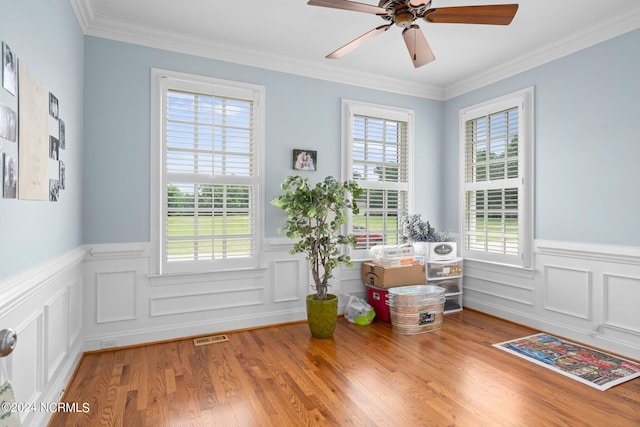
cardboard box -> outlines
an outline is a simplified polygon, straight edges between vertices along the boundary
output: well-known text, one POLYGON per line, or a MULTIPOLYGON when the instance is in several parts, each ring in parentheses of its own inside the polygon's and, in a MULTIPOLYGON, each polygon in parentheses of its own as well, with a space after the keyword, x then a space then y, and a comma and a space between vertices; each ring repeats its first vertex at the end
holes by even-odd
POLYGON ((362 280, 367 284, 385 289, 399 286, 418 285, 424 285, 426 280, 426 266, 419 264, 415 265, 386 268, 371 262, 362 262, 362 280))

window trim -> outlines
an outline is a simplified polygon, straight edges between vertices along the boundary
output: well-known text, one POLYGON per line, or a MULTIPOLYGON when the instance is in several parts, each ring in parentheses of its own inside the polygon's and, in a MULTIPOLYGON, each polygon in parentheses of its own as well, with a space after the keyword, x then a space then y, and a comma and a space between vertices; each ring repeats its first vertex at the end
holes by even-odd
POLYGON ((535 221, 534 212, 534 147, 535 143, 534 130, 534 88, 530 87, 485 102, 461 109, 459 113, 459 171, 458 175, 459 185, 458 213, 461 244, 461 253, 464 258, 485 262, 509 265, 524 268, 531 268, 533 264, 534 225, 535 221), (522 224, 519 223, 519 256, 512 256, 479 252, 466 250, 465 215, 466 197, 465 178, 466 122, 475 118, 487 115, 517 106, 519 110, 519 175, 517 179, 520 181, 519 186, 522 190, 522 197, 518 204, 518 214, 522 224))
POLYGON ((232 94, 251 97, 255 103, 254 126, 254 176, 256 184, 255 193, 255 256, 251 268, 258 268, 262 263, 262 252, 264 228, 264 181, 265 101, 265 90, 263 86, 167 70, 151 68, 150 126, 150 237, 151 269, 152 275, 166 275, 214 272, 246 269, 246 259, 238 268, 227 265, 223 267, 206 269, 189 269, 170 271, 165 270, 162 254, 164 236, 162 231, 162 227, 165 211, 163 204, 163 191, 164 175, 162 154, 163 150, 163 142, 162 117, 164 96, 162 92, 164 79, 170 79, 183 82, 206 93, 213 93, 213 88, 218 88, 228 96, 232 94))
MULTIPOLYGON (((342 98, 341 103, 341 134, 342 180, 352 179, 353 169, 353 131, 352 116, 357 115, 370 116, 390 120, 405 121, 407 125, 407 181, 408 212, 413 212, 414 204, 414 152, 415 130, 414 124, 415 114, 414 110, 403 108, 352 100, 342 98)), ((358 249, 349 248, 350 255, 355 259, 366 259, 370 258, 368 249, 358 249)), ((348 233, 354 229, 351 215, 347 224, 348 233)))

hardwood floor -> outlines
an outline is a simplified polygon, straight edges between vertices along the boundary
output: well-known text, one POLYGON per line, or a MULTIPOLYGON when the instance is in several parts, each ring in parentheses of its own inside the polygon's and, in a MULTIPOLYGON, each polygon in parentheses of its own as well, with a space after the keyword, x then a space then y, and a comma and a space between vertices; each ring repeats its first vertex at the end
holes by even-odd
POLYGON ((640 426, 640 379, 635 379, 602 392, 492 347, 491 344, 535 333, 532 329, 469 310, 445 316, 442 330, 418 335, 393 334, 388 323, 377 321, 368 326, 357 326, 340 317, 333 339, 311 339, 305 322, 227 333, 230 341, 195 347, 192 339, 85 354, 63 398, 64 402, 90 405, 87 413, 57 413, 50 422, 51 426, 302 426, 310 425, 359 426, 640 426))

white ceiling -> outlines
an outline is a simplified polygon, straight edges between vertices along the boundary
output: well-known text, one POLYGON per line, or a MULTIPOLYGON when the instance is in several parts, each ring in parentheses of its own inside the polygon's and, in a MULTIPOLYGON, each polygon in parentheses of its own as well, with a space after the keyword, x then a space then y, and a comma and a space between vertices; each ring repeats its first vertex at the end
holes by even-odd
MULTIPOLYGON (((640 27, 640 0, 432 0, 432 7, 510 3, 519 3, 519 9, 511 25, 503 26, 419 23, 436 57, 436 61, 414 70, 403 41, 400 28, 394 27, 369 41, 342 59, 334 60, 325 59, 325 55, 362 34, 386 22, 376 15, 307 5, 307 0, 246 0, 236 1, 202 0, 70 0, 85 34, 314 77, 436 99, 449 98, 640 27)), ((361 0, 362 3, 377 5, 377 0, 361 0)))

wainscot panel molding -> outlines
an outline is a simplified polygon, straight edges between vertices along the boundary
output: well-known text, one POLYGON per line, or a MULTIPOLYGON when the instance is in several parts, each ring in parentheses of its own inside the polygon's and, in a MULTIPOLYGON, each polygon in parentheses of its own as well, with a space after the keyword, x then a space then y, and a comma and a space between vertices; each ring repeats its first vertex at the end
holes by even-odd
MULTIPOLYGON (((80 321, 82 314, 82 287, 84 248, 78 248, 0 283, 0 329, 11 328, 17 332, 18 338, 16 346, 12 354, 0 360, 6 367, 7 374, 12 382, 16 401, 26 403, 45 404, 58 402, 63 390, 70 378, 82 352, 82 325, 80 321)), ((35 426, 46 425, 50 415, 45 411, 33 411, 20 414, 24 426, 35 426)), ((7 379, 0 378, 0 383, 7 379)))
POLYGON ((481 295, 485 295, 489 298, 495 298, 532 307, 535 305, 535 290, 529 287, 511 283, 493 278, 489 279, 480 276, 468 274, 465 269, 464 284, 463 286, 464 292, 471 291, 481 295))
POLYGON ((464 306, 491 314, 633 359, 640 360, 640 256, 640 247, 633 247, 539 240, 535 244, 534 268, 527 270, 513 268, 465 259, 464 294, 464 306))
POLYGON ((548 265, 544 265, 544 294, 545 298, 544 309, 587 320, 591 320, 592 294, 592 287, 591 272, 586 270, 548 265))
POLYGON ((272 279, 274 302, 284 302, 305 300, 306 294, 301 286, 303 284, 305 289, 309 287, 309 271, 307 261, 291 257, 288 259, 273 259, 273 275, 272 279))
POLYGON ((46 326, 45 335, 45 353, 47 357, 45 361, 45 382, 50 381, 65 357, 67 350, 68 330, 67 325, 68 321, 67 314, 67 297, 68 287, 59 291, 44 307, 44 325, 46 326))
POLYGON ((237 279, 227 283, 232 286, 236 285, 235 289, 230 289, 217 291, 175 295, 160 297, 154 297, 150 299, 151 306, 150 315, 154 317, 157 316, 164 316, 172 314, 193 313, 211 310, 223 310, 238 307, 245 307, 255 305, 265 305, 264 288, 257 286, 247 287, 247 284, 251 284, 251 281, 246 279, 237 279))
POLYGON ((102 272, 96 273, 96 323, 102 323, 115 322, 126 320, 134 320, 137 318, 136 309, 136 297, 138 270, 129 270, 102 272))
POLYGON ((338 273, 336 275, 339 279, 339 283, 338 290, 335 291, 330 288, 330 293, 338 292, 339 297, 339 304, 341 312, 344 312, 349 296, 353 295, 367 300, 367 291, 365 286, 362 281, 361 275, 362 267, 362 262, 354 262, 353 266, 349 267, 342 265, 337 269, 338 273))
MULTIPOLYGON (((83 340, 85 351, 151 342, 301 320, 306 319, 306 295, 313 291, 307 262, 302 254, 293 255, 289 253, 293 245, 290 239, 277 238, 265 240, 261 267, 205 273, 160 275, 151 273, 150 243, 139 243, 86 245, 83 302, 85 308, 83 320, 83 340)), ((364 293, 365 289, 359 279, 359 268, 337 270, 332 283, 332 290, 342 296, 355 292, 364 293), (342 286, 348 287, 347 293, 342 291, 342 286)), ((341 298, 339 308, 343 310, 347 298, 341 298)))

